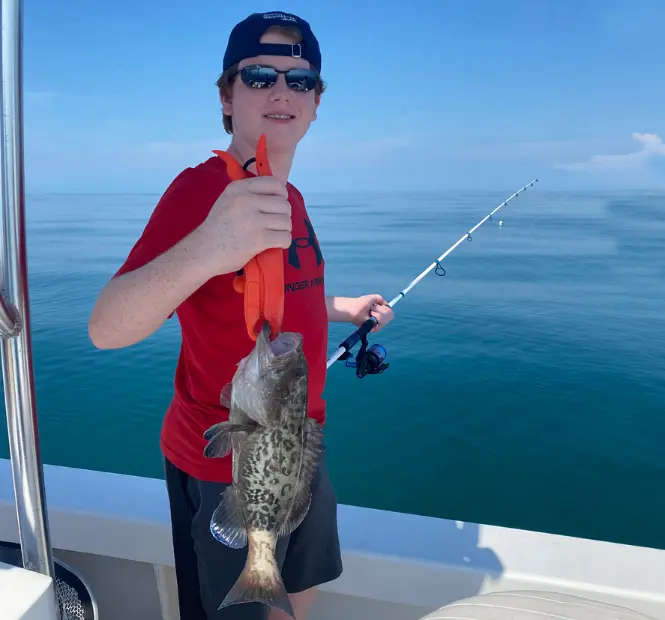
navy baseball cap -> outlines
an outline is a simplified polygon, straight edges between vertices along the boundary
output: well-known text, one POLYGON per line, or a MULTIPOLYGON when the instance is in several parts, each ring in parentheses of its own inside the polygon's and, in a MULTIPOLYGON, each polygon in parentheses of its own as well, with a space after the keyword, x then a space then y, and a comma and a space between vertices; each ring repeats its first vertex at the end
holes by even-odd
POLYGON ((223 61, 223 71, 244 58, 254 57, 262 54, 302 58, 310 62, 317 71, 321 73, 321 56, 318 42, 312 31, 308 22, 293 14, 278 11, 263 13, 253 13, 234 27, 230 35, 223 61), (297 27, 303 36, 301 43, 291 44, 260 43, 260 39, 268 28, 275 25, 297 27))

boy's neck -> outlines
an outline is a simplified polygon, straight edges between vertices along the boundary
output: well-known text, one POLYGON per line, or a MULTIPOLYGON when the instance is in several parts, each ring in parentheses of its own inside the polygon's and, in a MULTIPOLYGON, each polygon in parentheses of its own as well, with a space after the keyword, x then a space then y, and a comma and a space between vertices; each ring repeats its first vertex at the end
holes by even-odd
MULTIPOLYGON (((287 183, 295 153, 294 151, 271 151, 268 145, 268 156, 270 167, 274 176, 287 183)), ((256 148, 234 138, 226 151, 231 155, 243 166, 248 160, 256 157, 256 148)), ((252 162, 247 169, 254 174, 258 174, 255 162, 252 162)))

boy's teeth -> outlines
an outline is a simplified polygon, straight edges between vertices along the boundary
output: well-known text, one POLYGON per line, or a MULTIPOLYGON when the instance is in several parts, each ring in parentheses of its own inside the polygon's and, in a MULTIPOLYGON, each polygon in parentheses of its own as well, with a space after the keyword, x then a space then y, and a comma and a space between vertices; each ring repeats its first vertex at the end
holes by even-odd
POLYGON ((272 118, 287 119, 292 118, 291 115, 270 114, 269 114, 265 117, 272 118))

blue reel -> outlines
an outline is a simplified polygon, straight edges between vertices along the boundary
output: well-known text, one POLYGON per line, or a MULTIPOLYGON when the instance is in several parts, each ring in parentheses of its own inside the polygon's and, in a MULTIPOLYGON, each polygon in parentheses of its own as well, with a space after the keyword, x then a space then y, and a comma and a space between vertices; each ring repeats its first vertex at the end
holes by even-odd
POLYGON ((363 342, 360 350, 355 358, 349 356, 345 362, 345 366, 355 368, 358 378, 362 378, 368 374, 379 374, 385 371, 390 365, 386 360, 387 354, 386 348, 379 344, 374 344, 367 348, 367 342, 363 337, 363 342))

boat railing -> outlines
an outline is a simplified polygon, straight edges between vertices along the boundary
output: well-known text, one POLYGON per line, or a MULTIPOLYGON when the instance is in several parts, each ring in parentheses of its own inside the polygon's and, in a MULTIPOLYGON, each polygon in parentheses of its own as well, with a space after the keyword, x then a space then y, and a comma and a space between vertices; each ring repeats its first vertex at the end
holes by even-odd
POLYGON ((20 552, 6 545, 1 549, 3 562, 12 561, 23 569, 43 574, 52 580, 56 611, 63 620, 95 617, 93 606, 79 606, 80 600, 91 599, 84 584, 61 564, 56 572, 52 552, 40 450, 32 355, 26 233, 23 115, 23 0, 2 0, 0 17, 2 41, 2 78, 0 84, 2 104, 1 133, 2 218, 0 237, 2 249, 0 256, 0 330, 3 385, 20 552), (75 584, 79 600, 74 602, 70 584, 75 584), (86 609, 88 613, 68 613, 68 608, 86 609))

